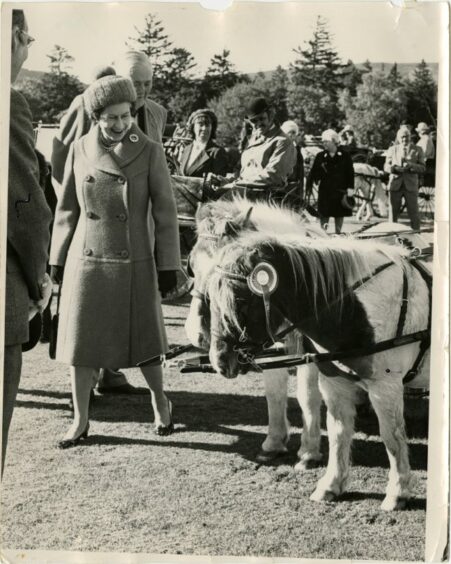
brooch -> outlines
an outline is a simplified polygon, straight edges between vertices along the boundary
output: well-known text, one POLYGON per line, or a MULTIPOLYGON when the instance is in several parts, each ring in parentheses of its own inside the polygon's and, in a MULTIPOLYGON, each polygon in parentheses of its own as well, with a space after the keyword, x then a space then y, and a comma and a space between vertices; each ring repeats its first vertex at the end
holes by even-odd
POLYGON ((135 143, 139 141, 139 138, 137 134, 130 134, 129 138, 132 143, 135 143))

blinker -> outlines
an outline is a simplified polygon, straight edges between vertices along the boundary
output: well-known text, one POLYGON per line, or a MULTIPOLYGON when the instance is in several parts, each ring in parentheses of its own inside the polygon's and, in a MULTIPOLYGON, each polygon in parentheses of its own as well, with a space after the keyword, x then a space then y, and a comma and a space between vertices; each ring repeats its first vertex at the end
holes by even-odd
POLYGON ((273 265, 265 261, 262 261, 257 264, 247 278, 247 283, 250 291, 259 296, 270 295, 275 291, 278 285, 278 275, 273 265))

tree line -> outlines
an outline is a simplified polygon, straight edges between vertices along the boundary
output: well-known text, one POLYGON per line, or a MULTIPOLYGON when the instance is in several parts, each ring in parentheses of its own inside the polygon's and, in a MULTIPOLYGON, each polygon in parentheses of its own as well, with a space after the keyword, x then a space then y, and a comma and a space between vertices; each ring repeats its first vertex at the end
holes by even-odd
MULTIPOLYGON (((294 118, 305 134, 319 135, 325 128, 339 129, 346 123, 352 125, 360 144, 383 148, 389 146, 402 122, 416 125, 421 120, 435 127, 437 116, 437 86, 428 65, 422 59, 410 77, 402 77, 395 62, 388 71, 374 69, 368 60, 360 69, 350 60, 343 62, 334 47, 327 21, 319 15, 312 37, 302 45, 293 49, 294 59, 287 70, 279 66, 271 73, 258 73, 251 77, 237 71, 231 60, 231 52, 226 49, 213 56, 205 74, 200 77, 193 76, 197 64, 192 54, 184 48, 175 46, 166 32, 163 23, 153 14, 147 14, 141 27, 135 27, 135 35, 126 42, 127 47, 145 52, 153 62, 154 72, 152 98, 164 105, 169 110, 169 123, 184 123, 192 111, 202 107, 210 107, 217 113, 219 122, 218 137, 220 142, 229 146, 237 146, 247 101, 253 96, 265 96, 272 104, 279 122, 294 118)), ((30 103, 35 120, 56 124, 74 97, 87 87, 69 72, 74 58, 63 47, 56 45, 48 56, 50 71, 38 79, 31 78, 24 81, 20 87, 30 103)))

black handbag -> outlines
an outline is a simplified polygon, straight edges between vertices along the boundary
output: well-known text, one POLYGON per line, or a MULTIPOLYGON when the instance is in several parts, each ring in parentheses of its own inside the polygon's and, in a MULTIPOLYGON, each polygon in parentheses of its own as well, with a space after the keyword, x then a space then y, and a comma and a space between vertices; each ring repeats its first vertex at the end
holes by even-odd
POLYGON ((62 285, 60 282, 57 295, 57 305, 56 312, 51 319, 49 341, 49 356, 51 359, 55 359, 56 355, 57 336, 58 330, 59 314, 59 310, 61 290, 62 285))
POLYGON ((27 342, 22 344, 22 352, 27 352, 33 349, 39 341, 41 335, 42 327, 42 317, 40 313, 36 313, 33 317, 29 322, 29 338, 27 342))

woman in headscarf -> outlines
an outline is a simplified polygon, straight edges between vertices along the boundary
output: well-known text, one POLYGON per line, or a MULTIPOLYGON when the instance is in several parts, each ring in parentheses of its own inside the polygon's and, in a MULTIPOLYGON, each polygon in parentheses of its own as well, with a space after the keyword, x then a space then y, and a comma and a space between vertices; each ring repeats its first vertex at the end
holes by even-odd
POLYGON ((352 160, 349 154, 339 146, 339 136, 334 130, 330 129, 322 132, 322 142, 325 149, 317 154, 307 179, 306 186, 307 193, 310 191, 313 183, 318 183, 318 210, 321 226, 325 229, 331 217, 335 218, 335 230, 337 234, 341 233, 344 217, 352 215, 354 187, 354 172, 352 160))
POLYGON ((227 154, 224 149, 215 143, 215 139, 218 122, 216 114, 211 109, 198 109, 189 116, 187 127, 190 134, 193 138, 193 141, 183 149, 180 158, 179 171, 182 176, 201 177, 210 173, 217 175, 225 175, 228 171, 228 161, 227 154))
MULTIPOLYGON (((160 144, 150 141, 131 120, 137 95, 130 79, 110 75, 94 82, 84 93, 85 106, 95 125, 88 133, 71 146, 66 166, 62 189, 56 210, 50 257, 53 280, 62 283, 61 301, 56 358, 70 365, 74 410, 74 422, 58 446, 65 448, 77 445, 87 435, 89 427, 88 410, 90 391, 98 376, 100 366, 135 367, 150 358, 159 356, 168 350, 159 293, 170 292, 176 286, 176 271, 180 266, 179 240, 176 210, 163 148, 160 144), (151 233, 148 218, 149 208, 153 219, 151 233)), ((150 390, 157 434, 166 435, 173 431, 171 405, 163 390, 163 372, 160 364, 151 364, 141 368, 150 390)))

